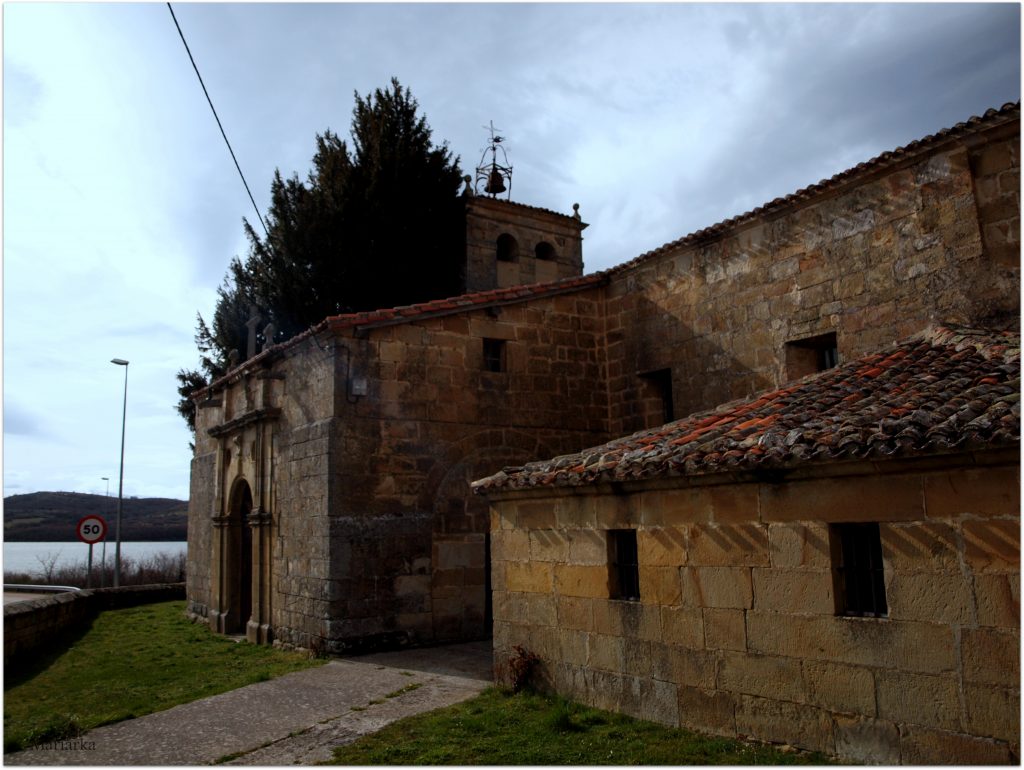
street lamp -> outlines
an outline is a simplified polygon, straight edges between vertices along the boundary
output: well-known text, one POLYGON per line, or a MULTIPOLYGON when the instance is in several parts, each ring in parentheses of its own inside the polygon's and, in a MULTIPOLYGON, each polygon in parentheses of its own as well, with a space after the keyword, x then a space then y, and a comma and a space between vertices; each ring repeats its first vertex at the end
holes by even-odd
POLYGON ((113 579, 114 588, 118 588, 120 583, 121 552, 121 525, 123 489, 124 450, 125 434, 126 412, 128 360, 115 358, 110 361, 116 365, 125 367, 124 400, 123 407, 120 466, 119 493, 115 524, 115 567, 113 579))
MULTIPOLYGON (((105 532, 102 544, 101 567, 101 577, 100 575, 101 588, 105 587, 105 561, 106 539, 106 534, 105 532)), ((101 480, 106 481, 106 489, 104 509, 104 515, 109 513, 105 506, 109 503, 109 477, 101 477, 101 480)))

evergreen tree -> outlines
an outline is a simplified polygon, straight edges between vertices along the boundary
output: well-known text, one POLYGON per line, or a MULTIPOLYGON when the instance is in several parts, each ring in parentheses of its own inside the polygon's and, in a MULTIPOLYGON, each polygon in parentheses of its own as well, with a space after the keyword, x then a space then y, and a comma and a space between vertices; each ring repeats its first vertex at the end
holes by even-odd
POLYGON ((282 342, 331 315, 408 304, 457 294, 463 283, 464 227, 462 203, 458 196, 462 173, 445 144, 434 146, 425 117, 419 116, 417 100, 393 78, 389 88, 362 97, 356 92, 351 129, 352 148, 329 129, 317 136, 312 168, 304 182, 296 174, 285 181, 277 170, 272 181, 266 237, 261 237, 247 221, 243 222, 250 249, 244 262, 235 256, 220 288, 211 325, 198 316, 196 341, 200 356, 200 369, 179 371, 179 411, 194 431, 194 408, 188 395, 227 371, 230 351, 246 352, 247 321, 253 308, 259 311, 262 326, 271 322, 276 330, 274 342, 282 342))

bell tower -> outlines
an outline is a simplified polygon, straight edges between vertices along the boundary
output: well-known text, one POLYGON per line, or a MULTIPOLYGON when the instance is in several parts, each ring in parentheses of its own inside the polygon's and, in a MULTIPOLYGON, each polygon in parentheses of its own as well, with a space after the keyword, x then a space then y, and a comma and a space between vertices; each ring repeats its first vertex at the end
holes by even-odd
POLYGON ((512 168, 503 145, 504 137, 497 135, 492 122, 488 128, 492 136, 477 168, 475 182, 467 175, 464 193, 466 228, 465 292, 470 293, 513 286, 547 282, 583 275, 582 232, 588 225, 582 222, 578 204, 573 205, 573 215, 568 215, 511 201, 512 168), (503 154, 501 162, 496 158, 499 151, 503 154), (497 197, 503 193, 507 194, 504 200, 497 197))

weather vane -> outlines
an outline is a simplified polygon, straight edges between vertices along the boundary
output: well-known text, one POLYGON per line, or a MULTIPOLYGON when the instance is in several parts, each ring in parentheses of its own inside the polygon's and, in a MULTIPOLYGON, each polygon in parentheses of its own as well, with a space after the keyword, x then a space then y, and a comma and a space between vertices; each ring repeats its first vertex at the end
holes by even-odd
POLYGON ((484 193, 495 197, 500 193, 508 191, 508 199, 510 199, 512 168, 508 163, 507 155, 502 144, 504 137, 498 135, 492 121, 486 126, 482 127, 489 130, 491 136, 489 145, 483 152, 480 164, 476 170, 476 186, 478 190, 482 180, 485 184, 484 193), (504 165, 497 163, 496 156, 498 149, 502 152, 504 165), (489 150, 491 154, 490 163, 487 163, 486 156, 489 150))

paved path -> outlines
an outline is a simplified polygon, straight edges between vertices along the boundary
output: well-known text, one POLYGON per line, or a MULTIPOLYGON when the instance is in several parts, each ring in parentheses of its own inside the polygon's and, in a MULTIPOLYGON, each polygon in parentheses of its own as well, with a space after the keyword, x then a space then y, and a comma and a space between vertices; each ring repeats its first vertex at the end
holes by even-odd
POLYGON ((443 707, 470 698, 491 684, 491 642, 474 643, 383 653, 343 659, 132 720, 94 729, 75 741, 54 744, 48 748, 3 755, 5 765, 204 765, 237 754, 229 763, 258 765, 311 764, 331 758, 333 746, 343 745, 403 717, 443 707))
POLYGON ((4 605, 22 601, 34 600, 46 595, 47 594, 35 593, 25 593, 9 592, 5 591, 3 595, 4 605))

